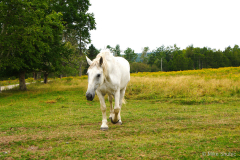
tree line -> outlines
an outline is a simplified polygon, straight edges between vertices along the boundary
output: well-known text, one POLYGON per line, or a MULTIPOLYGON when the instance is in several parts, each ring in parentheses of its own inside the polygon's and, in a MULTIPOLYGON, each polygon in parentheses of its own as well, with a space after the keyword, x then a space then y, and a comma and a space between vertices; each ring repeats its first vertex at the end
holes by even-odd
POLYGON ((146 72, 167 71, 171 71, 190 70, 206 68, 232 67, 236 67, 240 66, 240 49, 238 45, 235 45, 232 49, 230 46, 226 47, 224 51, 213 49, 206 47, 201 48, 199 47, 194 47, 191 45, 182 50, 175 44, 172 46, 168 46, 166 47, 163 45, 151 51, 148 46, 143 48, 142 53, 135 53, 133 49, 129 48, 123 51, 124 55, 121 55, 122 51, 120 49, 120 45, 116 45, 116 47, 107 46, 111 51, 114 55, 123 57, 129 61, 131 68, 131 72, 146 72))

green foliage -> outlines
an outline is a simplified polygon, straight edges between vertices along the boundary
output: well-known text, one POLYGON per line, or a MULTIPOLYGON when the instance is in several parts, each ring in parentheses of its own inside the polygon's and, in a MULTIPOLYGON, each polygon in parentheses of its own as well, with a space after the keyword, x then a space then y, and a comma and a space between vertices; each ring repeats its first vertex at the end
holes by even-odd
POLYGON ((96 29, 94 15, 87 12, 90 5, 89 0, 84 0, 78 1, 72 0, 68 1, 62 0, 53 0, 15 1, 11 0, 11 1, 4 0, 0 2, 0 26, 1 24, 0 31, 1 34, 0 39, 0 50, 1 48, 0 57, 0 76, 4 75, 7 77, 21 75, 24 77, 23 73, 38 72, 45 72, 47 76, 51 71, 60 74, 65 72, 72 73, 76 72, 76 67, 81 68, 86 43, 90 43, 90 30, 96 29))
MULTIPOLYGON (((96 58, 96 57, 100 52, 101 51, 97 50, 93 44, 91 44, 88 49, 87 52, 87 54, 88 58, 92 60, 96 58)), ((88 67, 89 67, 88 63, 87 63, 85 68, 84 69, 83 73, 86 74, 87 72, 88 67)))
POLYGON ((135 62, 138 55, 134 52, 135 51, 130 48, 128 48, 124 51, 125 55, 124 53, 124 58, 130 62, 135 62))
POLYGON ((143 50, 140 58, 143 63, 147 63, 147 54, 150 49, 148 48, 150 47, 144 47, 144 49, 143 50))
POLYGON ((175 71, 180 70, 186 70, 193 69, 192 67, 192 63, 191 59, 186 57, 183 53, 178 53, 174 55, 172 60, 169 61, 169 70, 175 71))
POLYGON ((66 59, 64 64, 63 66, 68 68, 66 71, 66 68, 62 74, 69 75, 69 70, 72 74, 73 73, 77 71, 79 76, 83 75, 82 74, 82 71, 85 69, 86 65, 85 60, 85 56, 87 53, 86 45, 90 43, 91 42, 90 35, 90 31, 96 29, 96 24, 95 19, 93 13, 89 13, 88 11, 90 4, 89 0, 79 0, 81 1, 71 0, 66 1, 64 0, 55 0, 51 1, 52 6, 51 9, 57 12, 61 12, 63 15, 63 23, 65 27, 64 33, 63 36, 63 40, 66 42, 70 42, 74 48, 74 51, 70 58, 66 59))
POLYGON ((92 60, 96 58, 96 57, 99 53, 100 51, 96 49, 94 45, 92 44, 91 44, 88 49, 88 50, 87 54, 88 58, 92 60))
POLYGON ((114 55, 117 56, 121 56, 120 52, 121 54, 120 46, 121 45, 117 44, 113 51, 114 51, 114 55))
POLYGON ((144 72, 150 72, 151 71, 151 67, 148 65, 143 63, 133 62, 134 63, 130 63, 130 71, 131 73, 144 72))
POLYGON ((51 9, 57 12, 61 12, 63 15, 64 27, 65 25, 66 30, 65 34, 69 34, 73 29, 76 33, 77 31, 76 37, 80 42, 80 47, 84 47, 85 42, 86 43, 90 43, 91 42, 90 37, 90 30, 92 30, 96 29, 96 24, 95 19, 93 13, 89 13, 88 11, 90 4, 89 0, 82 0, 78 1, 74 0, 67 0, 69 1, 63 0, 52 0, 51 2, 52 6, 51 9))
POLYGON ((61 13, 54 12, 48 13, 46 11, 48 8, 46 1, 38 1, 36 0, 32 2, 22 1, 2 1, 0 10, 2 11, 0 20, 1 26, 1 34, 0 38, 1 46, 1 59, 4 67, 9 69, 18 70, 31 71, 38 68, 44 61, 44 57, 51 55, 52 47, 54 46, 56 50, 59 46, 58 39, 62 32, 63 26, 61 20, 61 13))
POLYGON ((121 54, 120 45, 118 44, 114 47, 116 48, 114 48, 109 45, 108 44, 106 48, 110 50, 113 54, 115 56, 121 56, 120 52, 121 54))
POLYGON ((147 63, 152 66, 154 64, 159 68, 161 68, 161 60, 162 58, 162 63, 163 71, 169 71, 190 70, 194 69, 211 68, 228 67, 232 66, 235 67, 240 66, 240 49, 238 45, 235 45, 234 48, 228 47, 223 51, 211 49, 212 48, 205 48, 207 47, 200 48, 198 47, 194 48, 192 44, 185 49, 181 50, 175 45, 173 46, 166 47, 162 46, 160 47, 148 54, 148 61, 147 63))
POLYGON ((153 65, 149 67, 151 67, 151 72, 156 72, 162 70, 160 69, 155 65, 153 65))

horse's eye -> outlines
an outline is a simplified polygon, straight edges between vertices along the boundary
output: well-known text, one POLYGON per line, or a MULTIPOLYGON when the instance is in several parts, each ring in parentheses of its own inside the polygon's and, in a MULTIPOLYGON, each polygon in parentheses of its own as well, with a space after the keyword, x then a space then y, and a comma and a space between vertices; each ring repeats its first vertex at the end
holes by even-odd
POLYGON ((102 74, 97 74, 98 79, 101 75, 102 74))

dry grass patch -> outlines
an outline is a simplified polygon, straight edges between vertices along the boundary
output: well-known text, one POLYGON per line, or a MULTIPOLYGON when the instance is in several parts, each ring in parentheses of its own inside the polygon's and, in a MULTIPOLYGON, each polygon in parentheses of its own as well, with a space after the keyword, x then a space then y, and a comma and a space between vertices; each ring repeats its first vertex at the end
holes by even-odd
POLYGON ((46 103, 56 103, 58 101, 54 100, 47 100, 46 103))
POLYGON ((214 79, 206 80, 205 77, 195 76, 162 76, 160 77, 132 77, 130 82, 127 88, 126 95, 127 99, 145 99, 168 98, 195 98, 207 96, 213 97, 216 96, 229 96, 240 95, 240 81, 236 81, 229 79, 214 79))

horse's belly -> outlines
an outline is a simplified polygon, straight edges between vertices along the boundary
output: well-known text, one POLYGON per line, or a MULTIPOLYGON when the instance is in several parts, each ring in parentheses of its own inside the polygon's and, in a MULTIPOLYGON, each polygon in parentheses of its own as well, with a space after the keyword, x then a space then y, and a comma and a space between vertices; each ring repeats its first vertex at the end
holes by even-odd
POLYGON ((130 74, 128 73, 126 73, 122 75, 120 85, 120 89, 124 89, 127 85, 130 80, 130 74))
POLYGON ((118 65, 118 67, 116 68, 120 69, 118 71, 118 75, 119 73, 121 78, 120 83, 120 90, 125 88, 130 80, 130 67, 128 61, 127 62, 124 58, 120 57, 116 57, 118 62, 119 62, 118 65))

